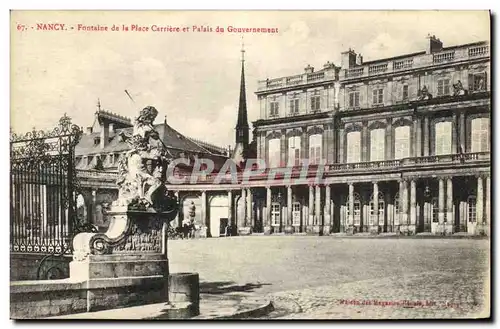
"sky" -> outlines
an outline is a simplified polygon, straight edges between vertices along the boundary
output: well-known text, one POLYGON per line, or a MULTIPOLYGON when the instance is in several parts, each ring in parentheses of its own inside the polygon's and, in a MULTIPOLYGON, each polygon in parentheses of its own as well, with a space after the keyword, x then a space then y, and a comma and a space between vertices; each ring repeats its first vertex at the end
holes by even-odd
POLYGON ((276 11, 154 11, 92 11, 26 12, 12 11, 11 16, 11 130, 20 133, 30 131, 34 126, 38 129, 52 129, 65 112, 74 122, 84 128, 92 125, 99 98, 103 109, 133 118, 144 106, 153 105, 160 111, 156 122, 163 122, 165 116, 172 127, 187 136, 225 147, 234 145, 234 130, 237 117, 241 63, 241 34, 227 32, 227 26, 279 28, 277 34, 244 33, 248 117, 250 123, 260 118, 259 104, 255 95, 258 80, 298 74, 309 64, 319 69, 328 61, 340 65, 340 53, 350 48, 363 55, 364 62, 372 60, 425 50, 428 33, 436 35, 448 46, 490 39, 489 13, 484 11, 276 11), (214 32, 193 32, 111 31, 105 32, 77 31, 78 24, 108 26, 137 25, 142 27, 161 26, 187 27, 200 26, 211 27, 214 32), (67 31, 36 31, 37 23, 64 23, 67 31), (217 26, 225 28, 224 34, 215 32, 217 26), (18 25, 26 25, 27 31, 19 31, 18 25), (125 89, 132 95, 133 103, 125 93, 125 89))

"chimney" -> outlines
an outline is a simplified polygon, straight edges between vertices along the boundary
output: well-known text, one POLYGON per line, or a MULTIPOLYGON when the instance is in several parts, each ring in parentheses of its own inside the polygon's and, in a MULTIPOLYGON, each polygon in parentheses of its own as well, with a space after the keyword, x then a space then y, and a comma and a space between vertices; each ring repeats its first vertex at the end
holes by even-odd
POLYGON ((100 144, 100 148, 103 149, 108 144, 109 140, 109 124, 106 122, 105 122, 101 125, 100 144))
POLYGON ((93 128, 91 127, 87 127, 87 134, 92 134, 93 130, 93 128))
POLYGON ((352 50, 349 47, 349 50, 341 53, 341 65, 342 69, 346 69, 353 68, 356 64, 356 53, 352 50))
POLYGON ((357 54, 356 59, 356 65, 362 65, 363 63, 363 56, 361 54, 357 54))
POLYGON ((314 71, 314 67, 313 67, 308 64, 305 68, 304 71, 305 69, 305 73, 313 73, 314 71))
POLYGON ((429 39, 429 40, 426 51, 427 54, 430 54, 441 51, 443 48, 443 44, 440 39, 436 38, 435 34, 431 36, 430 33, 427 38, 429 39))

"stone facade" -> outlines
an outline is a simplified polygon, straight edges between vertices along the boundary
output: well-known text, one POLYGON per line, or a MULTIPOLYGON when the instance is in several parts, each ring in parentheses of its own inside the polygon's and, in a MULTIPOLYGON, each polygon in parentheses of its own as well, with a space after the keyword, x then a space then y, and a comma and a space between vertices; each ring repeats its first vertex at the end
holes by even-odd
MULTIPOLYGON (((184 203, 194 201, 196 205, 196 223, 207 237, 250 233, 279 234, 378 234, 387 233, 412 235, 421 233, 444 234, 462 233, 473 234, 488 234, 490 219, 490 134, 491 90, 489 44, 485 42, 446 47, 436 37, 429 37, 429 48, 421 52, 363 63, 363 57, 352 50, 342 53, 340 67, 328 62, 318 71, 308 65, 302 74, 259 81, 256 94, 259 101, 260 119, 252 123, 256 158, 266 162, 268 170, 259 178, 244 182, 240 173, 236 182, 227 179, 217 183, 210 174, 202 181, 169 186, 181 199, 181 209, 176 223, 180 225, 184 215, 184 203), (297 180, 305 160, 308 164, 306 181, 297 180), (268 179, 269 169, 279 173, 272 179, 268 179), (288 181, 282 178, 288 173, 293 179, 288 181)), ((105 184, 106 180, 96 177, 95 184, 105 184)))

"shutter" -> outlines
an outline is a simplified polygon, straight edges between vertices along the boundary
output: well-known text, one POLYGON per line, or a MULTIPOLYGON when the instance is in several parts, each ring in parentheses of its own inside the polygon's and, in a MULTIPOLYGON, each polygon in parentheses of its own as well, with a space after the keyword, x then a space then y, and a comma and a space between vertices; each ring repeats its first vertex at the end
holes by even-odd
POLYGON ((487 74, 488 73, 484 72, 484 89, 482 90, 486 91, 489 90, 488 86, 489 86, 487 78, 487 74))

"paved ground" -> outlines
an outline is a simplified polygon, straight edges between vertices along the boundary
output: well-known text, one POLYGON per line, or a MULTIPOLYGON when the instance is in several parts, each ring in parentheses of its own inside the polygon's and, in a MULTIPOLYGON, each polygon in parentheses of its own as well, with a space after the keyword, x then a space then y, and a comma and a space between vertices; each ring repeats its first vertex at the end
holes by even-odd
POLYGON ((199 272, 202 293, 221 296, 242 295, 272 298, 278 309, 269 318, 332 318, 424 318, 475 317, 488 314, 483 297, 489 290, 485 285, 488 281, 489 240, 467 239, 444 239, 390 238, 384 239, 295 236, 253 236, 198 240, 183 240, 169 241, 170 272, 199 272))

